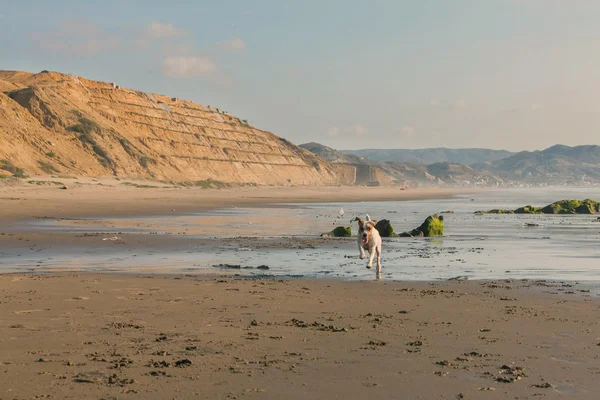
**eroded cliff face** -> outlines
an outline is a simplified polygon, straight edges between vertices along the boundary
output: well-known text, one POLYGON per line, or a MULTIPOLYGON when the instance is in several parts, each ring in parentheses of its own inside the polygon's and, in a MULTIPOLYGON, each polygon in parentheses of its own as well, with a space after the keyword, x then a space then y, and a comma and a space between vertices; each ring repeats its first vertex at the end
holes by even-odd
POLYGON ((52 72, 33 74, 22 72, 0 71, 0 118, 0 158, 30 174, 68 174, 82 176, 101 176, 136 177, 179 182, 189 182, 209 179, 231 183, 252 183, 262 185, 321 185, 343 183, 331 166, 320 158, 271 133, 254 128, 245 121, 218 109, 174 98, 122 88, 110 83, 91 81, 80 77, 52 72))

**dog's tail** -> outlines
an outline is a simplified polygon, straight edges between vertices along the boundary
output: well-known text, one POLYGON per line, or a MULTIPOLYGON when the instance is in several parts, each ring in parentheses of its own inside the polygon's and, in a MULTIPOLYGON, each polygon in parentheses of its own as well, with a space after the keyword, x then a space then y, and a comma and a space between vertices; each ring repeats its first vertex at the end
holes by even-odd
POLYGON ((366 219, 367 221, 371 221, 371 216, 370 218, 369 214, 366 214, 366 219))

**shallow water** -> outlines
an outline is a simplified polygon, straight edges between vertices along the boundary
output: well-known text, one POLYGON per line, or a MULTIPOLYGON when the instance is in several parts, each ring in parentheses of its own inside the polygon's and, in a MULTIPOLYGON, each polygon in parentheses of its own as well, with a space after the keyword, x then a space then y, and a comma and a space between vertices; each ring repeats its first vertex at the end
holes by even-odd
POLYGON ((580 215, 475 215, 474 211, 498 208, 512 209, 528 204, 540 206, 565 198, 589 198, 600 200, 600 188, 556 189, 499 189, 451 199, 385 202, 292 204, 246 208, 230 208, 193 214, 135 219, 41 220, 30 221, 17 229, 64 235, 98 234, 93 245, 69 245, 35 249, 34 254, 20 249, 0 249, 0 270, 7 271, 70 269, 83 269, 129 271, 218 272, 228 271, 245 275, 276 275, 354 279, 373 279, 374 271, 365 269, 366 260, 359 260, 356 239, 318 239, 318 235, 338 225, 348 225, 351 218, 369 213, 373 219, 390 219, 397 232, 411 229, 421 224, 428 215, 450 209, 453 214, 445 214, 445 236, 440 238, 384 238, 382 262, 384 279, 417 280, 435 280, 463 276, 473 279, 497 279, 501 278, 600 281, 600 222, 595 222, 598 216, 580 215), (153 247, 135 243, 137 235, 151 235, 169 239, 168 243, 153 247), (213 268, 214 264, 237 264, 241 269, 213 268), (100 240, 117 235, 121 239, 114 242, 100 240), (268 271, 252 268, 260 265, 269 265, 268 271), (535 227, 525 227, 524 223, 540 224, 535 227))

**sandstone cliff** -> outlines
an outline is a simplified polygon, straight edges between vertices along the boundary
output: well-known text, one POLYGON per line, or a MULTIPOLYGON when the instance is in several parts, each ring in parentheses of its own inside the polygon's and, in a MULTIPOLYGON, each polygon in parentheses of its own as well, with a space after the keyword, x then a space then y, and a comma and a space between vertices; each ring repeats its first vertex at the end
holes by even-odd
POLYGON ((127 89, 113 84, 93 81, 75 76, 45 71, 38 74, 10 71, 0 71, 0 173, 51 174, 67 174, 81 176, 108 176, 146 178, 179 182, 190 182, 209 179, 233 183, 250 183, 266 185, 322 185, 339 183, 337 174, 328 163, 309 152, 271 133, 254 128, 245 121, 218 109, 174 98, 127 89))

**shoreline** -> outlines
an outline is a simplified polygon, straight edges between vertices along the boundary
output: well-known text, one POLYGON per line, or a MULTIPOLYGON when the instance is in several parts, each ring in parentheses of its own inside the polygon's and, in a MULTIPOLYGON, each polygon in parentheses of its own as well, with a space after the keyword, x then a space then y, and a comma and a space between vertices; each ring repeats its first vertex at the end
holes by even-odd
POLYGON ((372 278, 329 276, 314 277, 309 275, 293 274, 276 275, 267 273, 254 275, 240 273, 243 269, 209 267, 204 269, 195 269, 191 270, 179 269, 167 270, 163 268, 158 267, 150 269, 134 269, 130 270, 120 269, 95 269, 91 270, 75 269, 48 268, 26 271, 0 272, 0 276, 32 277, 39 276, 51 276, 86 275, 113 278, 125 277, 129 278, 202 279, 228 278, 238 280, 273 280, 291 282, 338 282, 335 284, 354 283, 367 283, 371 282, 376 284, 409 285, 464 284, 468 285, 473 284, 495 284, 501 282, 509 284, 527 286, 526 291, 536 296, 541 295, 549 288, 561 288, 547 293, 574 298, 586 297, 600 300, 600 280, 533 278, 518 278, 514 277, 500 278, 472 278, 464 275, 448 278, 428 279, 403 279, 387 278, 376 279, 374 274, 372 278))
POLYGON ((0 195, 0 222, 15 222, 34 218, 52 217, 56 218, 111 217, 128 217, 171 215, 175 212, 179 214, 226 207, 266 205, 280 203, 349 202, 368 201, 394 201, 449 198, 459 194, 474 193, 482 189, 464 190, 460 189, 418 188, 402 190, 397 187, 356 187, 350 186, 330 187, 246 187, 222 189, 180 188, 139 188, 119 185, 123 182, 112 180, 104 180, 94 184, 90 181, 84 185, 75 185, 65 180, 69 187, 66 191, 54 186, 4 186, 0 195))
POLYGON ((40 275, 18 274, 0 275, 0 355, 0 398, 58 397, 63 398, 200 398, 368 398, 482 398, 489 399, 554 397, 574 399, 592 399, 600 387, 596 327, 600 325, 599 300, 583 293, 571 295, 556 291, 564 286, 510 281, 380 282, 261 278, 250 279, 227 276, 179 276, 100 274, 87 272, 40 275))

